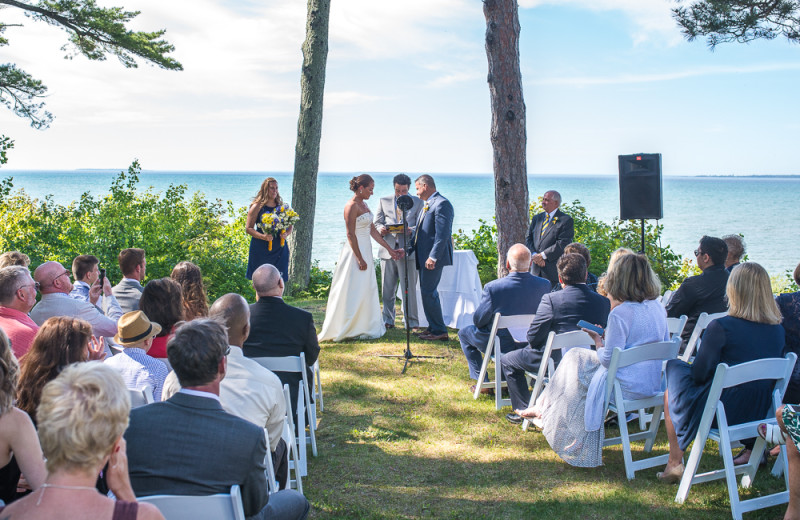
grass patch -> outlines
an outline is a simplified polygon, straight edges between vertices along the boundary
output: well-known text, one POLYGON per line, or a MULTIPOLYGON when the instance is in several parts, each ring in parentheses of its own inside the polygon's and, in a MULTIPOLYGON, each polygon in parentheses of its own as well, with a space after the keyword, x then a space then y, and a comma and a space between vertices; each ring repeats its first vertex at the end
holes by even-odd
MULTIPOLYGON (((417 355, 443 355, 444 359, 412 361, 405 375, 400 375, 403 359, 380 358, 378 354, 401 354, 405 347, 405 332, 395 328, 378 340, 322 344, 320 359, 325 407, 320 419, 318 434, 319 457, 309 457, 309 474, 304 481, 304 490, 312 505, 312 517, 318 519, 485 519, 560 518, 722 519, 731 517, 727 491, 722 481, 695 485, 684 505, 674 503, 677 485, 663 485, 655 478, 656 469, 638 471, 633 482, 626 479, 620 446, 604 449, 604 467, 588 469, 570 467, 555 455, 540 432, 524 432, 504 420, 509 408, 496 412, 493 397, 472 398, 466 364, 454 331, 449 342, 422 342, 412 336, 411 350, 417 355)), ((780 490, 784 480, 775 479, 762 467, 747 497, 780 490)), ((324 320, 324 300, 298 300, 291 302, 312 312, 318 325, 324 320)), ((784 505, 746 514, 746 520, 783 517, 784 505)), ((721 460, 712 447, 707 448, 704 467, 721 467, 721 460)), ((654 455, 668 452, 663 425, 654 455)), ((642 443, 635 443, 634 458, 642 458, 642 443)), ((606 436, 618 435, 618 430, 610 427, 606 436)))

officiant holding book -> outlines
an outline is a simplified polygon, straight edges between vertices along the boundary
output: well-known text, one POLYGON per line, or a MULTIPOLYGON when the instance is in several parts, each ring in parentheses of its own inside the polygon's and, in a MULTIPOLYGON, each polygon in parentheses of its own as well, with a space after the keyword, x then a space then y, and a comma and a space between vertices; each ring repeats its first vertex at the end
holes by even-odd
MULTIPOLYGON (((379 248, 382 278, 382 319, 387 329, 395 327, 395 303, 398 284, 402 287, 405 277, 406 265, 408 265, 408 316, 405 317, 410 328, 418 328, 419 324, 416 291, 417 293, 417 273, 414 254, 405 263, 406 259, 393 260, 387 250, 379 248)), ((402 230, 402 211, 397 205, 398 196, 408 195, 413 199, 413 207, 406 212, 409 239, 413 235, 423 202, 417 197, 409 194, 411 180, 408 175, 398 174, 393 178, 394 194, 380 198, 374 222, 376 228, 393 249, 406 248, 406 239, 402 230)), ((405 293, 401 290, 402 298, 405 299, 405 293)), ((403 305, 404 313, 406 308, 404 299, 403 305)))

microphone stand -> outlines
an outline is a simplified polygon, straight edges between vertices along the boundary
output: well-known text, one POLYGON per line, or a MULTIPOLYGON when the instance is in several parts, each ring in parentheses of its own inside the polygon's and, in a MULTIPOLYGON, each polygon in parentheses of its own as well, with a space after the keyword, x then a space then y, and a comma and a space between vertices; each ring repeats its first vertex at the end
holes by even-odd
POLYGON ((404 206, 402 208, 402 217, 404 244, 404 258, 403 260, 405 268, 404 273, 404 295, 403 300, 404 318, 406 334, 406 347, 403 355, 380 355, 377 357, 396 358, 404 358, 405 360, 401 374, 405 374, 411 360, 414 359, 444 359, 444 356, 422 356, 414 355, 410 348, 410 326, 408 306, 409 304, 409 286, 408 273, 409 265, 408 261, 411 248, 408 243, 408 231, 407 212, 408 208, 404 206))

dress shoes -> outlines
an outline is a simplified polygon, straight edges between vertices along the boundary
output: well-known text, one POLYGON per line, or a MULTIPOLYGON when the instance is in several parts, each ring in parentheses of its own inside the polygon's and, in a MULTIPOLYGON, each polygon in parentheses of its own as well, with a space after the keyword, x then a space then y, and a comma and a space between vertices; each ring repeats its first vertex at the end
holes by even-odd
POLYGON ((506 419, 511 423, 515 425, 521 425, 524 419, 522 417, 515 413, 509 413, 506 415, 506 419))
MULTIPOLYGON (((491 395, 493 396, 495 392, 494 393, 494 389, 486 387, 485 388, 481 388, 480 393, 482 394, 491 395)), ((476 387, 476 385, 472 385, 470 388, 470 394, 474 395, 476 387)))
POLYGON ((394 329, 395 327, 395 325, 393 324, 385 324, 385 328, 388 330, 389 329, 394 329))
POLYGON ((430 334, 430 330, 418 327, 413 329, 412 330, 412 334, 418 336, 422 335, 423 334, 430 334))
POLYGON ((429 332, 418 335, 420 339, 428 341, 446 341, 450 340, 447 332, 440 334, 429 332))
POLYGON ((679 466, 673 467, 671 471, 659 472, 657 473, 657 477, 661 482, 668 483, 677 483, 681 481, 685 468, 684 464, 677 465, 679 466))

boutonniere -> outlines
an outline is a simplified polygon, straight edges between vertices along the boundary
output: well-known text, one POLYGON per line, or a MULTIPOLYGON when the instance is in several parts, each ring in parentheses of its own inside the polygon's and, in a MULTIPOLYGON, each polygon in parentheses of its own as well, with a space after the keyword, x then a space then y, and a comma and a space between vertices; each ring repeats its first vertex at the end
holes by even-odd
POLYGON ((428 205, 427 201, 423 208, 423 211, 428 211, 429 209, 429 203, 428 205))
POLYGON ((553 224, 557 222, 558 218, 559 217, 554 217, 552 220, 552 222, 553 224))

